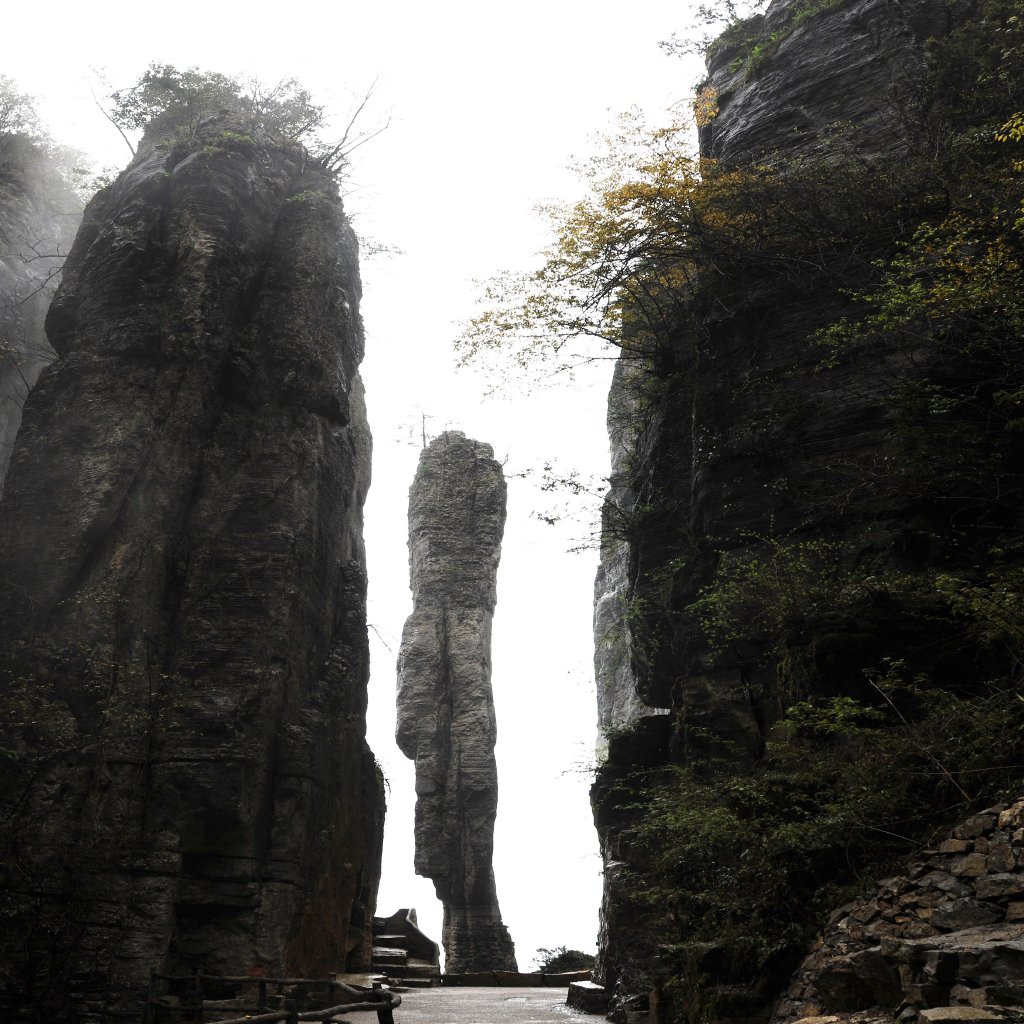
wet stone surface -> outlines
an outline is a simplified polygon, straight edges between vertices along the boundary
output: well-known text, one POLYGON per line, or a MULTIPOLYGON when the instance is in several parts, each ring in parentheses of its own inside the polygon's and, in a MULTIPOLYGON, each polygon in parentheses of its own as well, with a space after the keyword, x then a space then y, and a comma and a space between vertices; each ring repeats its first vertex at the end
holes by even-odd
POLYGON ((401 1005, 395 1012, 396 1024, 503 1024, 507 1022, 518 1024, 566 1024, 571 1021, 582 1023, 603 1019, 569 1009, 565 1004, 565 990, 549 988, 442 988, 403 991, 401 1005))

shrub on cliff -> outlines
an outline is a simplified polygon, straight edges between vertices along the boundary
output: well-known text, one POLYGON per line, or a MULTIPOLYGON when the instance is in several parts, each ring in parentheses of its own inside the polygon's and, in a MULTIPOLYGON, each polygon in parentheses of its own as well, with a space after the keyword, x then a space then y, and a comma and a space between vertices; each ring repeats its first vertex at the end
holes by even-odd
MULTIPOLYGON (((1024 28, 1017 2, 988 0, 929 54, 930 65, 899 113, 906 151, 867 164, 850 134, 838 129, 813 159, 728 168, 688 155, 682 123, 653 131, 629 120, 604 156, 586 167, 590 195, 555 212, 555 237, 536 271, 491 282, 484 309, 459 343, 464 359, 488 353, 546 369, 592 338, 617 346, 671 395, 656 405, 666 427, 630 468, 634 517, 628 522, 634 602, 628 618, 631 654, 644 693, 673 703, 673 743, 662 754, 680 763, 621 777, 622 762, 599 774, 595 799, 632 889, 622 914, 676 939, 666 958, 671 1001, 659 1004, 663 1020, 745 1019, 766 1009, 827 910, 966 810, 1017 788, 1024 755, 1024 312, 1024 28), (796 377, 808 396, 854 386, 869 395, 859 406, 882 424, 867 456, 849 455, 850 481, 795 448, 822 443, 823 429, 774 431, 778 420, 818 415, 843 438, 848 427, 825 410, 800 408, 796 377), (750 491, 735 487, 755 508, 728 506, 713 491, 734 489, 716 459, 739 475, 786 458, 822 468, 780 499, 793 532, 757 544, 734 527, 769 515, 750 491), (732 401, 738 414, 719 413, 717 433, 698 434, 699 406, 732 401), (795 366, 773 367, 763 352, 779 338, 795 366), (732 750, 727 737, 732 710, 751 727, 732 750), (794 449, 764 453, 748 440, 784 437, 794 449), (713 343, 720 336, 750 361, 728 363, 713 343), (697 522, 711 536, 683 536, 697 522)), ((701 116, 714 116, 713 96, 703 97, 701 116)))
POLYGON ((539 363, 544 369, 587 353, 585 343, 598 341, 650 362, 657 371, 679 333, 701 334, 703 321, 714 307, 727 311, 742 275, 770 275, 806 292, 825 276, 835 290, 852 282, 884 243, 892 244, 894 230, 887 216, 903 207, 920 186, 902 161, 868 167, 852 158, 847 141, 836 138, 832 160, 809 165, 761 165, 754 167, 725 167, 689 152, 690 125, 683 119, 653 130, 635 113, 622 116, 617 134, 607 139, 607 152, 580 168, 591 194, 574 205, 547 208, 555 236, 536 271, 501 275, 487 284, 482 300, 485 309, 467 325, 456 345, 463 363, 489 355, 512 360, 524 369, 539 363))
MULTIPOLYGON (((769 274, 807 292, 823 285, 838 293, 872 275, 872 263, 889 258, 923 226, 956 212, 962 203, 1007 186, 1008 155, 994 153, 995 137, 1007 118, 1024 107, 1024 22, 1013 0, 986 0, 960 28, 930 47, 928 73, 904 96, 897 115, 908 138, 908 151, 866 163, 850 126, 836 125, 820 141, 818 159, 725 167, 692 153, 689 112, 681 109, 669 124, 652 128, 635 111, 622 115, 616 130, 604 138, 605 150, 577 168, 588 194, 579 203, 544 207, 552 225, 552 240, 534 271, 501 274, 484 287, 482 312, 467 324, 456 345, 463 363, 488 356, 514 361, 522 369, 539 364, 546 371, 579 355, 575 342, 602 342, 658 361, 681 331, 697 333, 714 307, 724 314, 743 274, 769 274)), ((699 121, 718 115, 713 95, 703 90, 694 101, 699 121)), ((796 6, 793 17, 805 20, 833 5, 826 0, 796 6)), ((729 3, 705 13, 732 21, 736 32, 744 25, 729 3)))
POLYGON ((372 86, 360 101, 339 134, 331 135, 331 120, 324 105, 315 102, 310 91, 294 78, 285 78, 270 86, 253 77, 230 76, 193 67, 183 70, 172 65, 153 62, 134 85, 111 92, 104 113, 134 151, 130 138, 141 134, 153 141, 175 141, 191 139, 200 121, 225 109, 242 115, 253 131, 262 131, 304 144, 328 172, 340 176, 349 162, 352 152, 384 130, 381 126, 364 129, 356 126, 372 95, 372 86))
POLYGON ((645 865, 631 877, 631 895, 639 914, 670 915, 678 937, 664 952, 664 966, 672 976, 665 993, 669 1020, 723 1020, 754 1012, 771 1000, 827 914, 858 891, 861 881, 895 869, 922 840, 932 838, 971 800, 1014 789, 1024 748, 1024 707, 1013 685, 995 682, 972 695, 926 688, 927 682, 906 677, 906 666, 893 664, 876 680, 893 705, 832 698, 795 705, 758 763, 743 769, 733 761, 699 762, 636 775, 620 786, 616 798, 627 813, 632 805, 642 813, 625 835, 633 862, 645 865), (896 711, 915 704, 917 712, 896 711))

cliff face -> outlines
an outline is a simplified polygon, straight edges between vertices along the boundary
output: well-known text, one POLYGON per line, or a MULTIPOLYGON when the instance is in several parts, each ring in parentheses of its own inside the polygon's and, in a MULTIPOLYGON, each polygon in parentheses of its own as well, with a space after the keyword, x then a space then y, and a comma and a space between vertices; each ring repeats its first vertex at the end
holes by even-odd
POLYGON ((637 723, 641 719, 659 712, 640 698, 632 655, 633 639, 629 609, 632 564, 631 549, 625 524, 626 517, 637 501, 631 478, 639 420, 643 415, 639 396, 645 385, 649 367, 642 361, 622 359, 616 364, 610 396, 607 422, 610 440, 611 462, 610 488, 605 502, 599 567, 595 581, 594 631, 595 635, 595 677, 597 684, 598 727, 601 736, 606 738, 637 723))
POLYGON ((44 367, 55 357, 45 333, 44 318, 59 278, 59 272, 81 218, 81 202, 64 183, 49 158, 39 147, 19 135, 0 138, 0 495, 26 397, 44 367))
MULTIPOLYGON (((851 295, 878 280, 872 261, 891 255, 901 216, 940 219, 947 211, 936 202, 923 214, 908 201, 881 214, 887 241, 850 221, 810 259, 730 261, 720 253, 704 303, 694 299, 649 366, 623 359, 609 400, 613 472, 594 619, 599 719, 609 750, 591 791, 606 869, 597 978, 615 992, 614 1019, 647 1007, 657 1020, 763 1020, 799 958, 821 891, 865 865, 896 856, 975 794, 934 786, 935 804, 886 823, 907 840, 882 852, 840 839, 845 806, 829 787, 846 785, 814 758, 828 757, 852 778, 857 758, 884 741, 852 724, 792 725, 801 708, 861 707, 868 716, 925 714, 907 684, 980 694, 997 671, 992 653, 936 595, 929 573, 981 562, 994 538, 1019 535, 1019 512, 995 512, 998 501, 959 482, 920 486, 921 465, 910 464, 923 432, 910 401, 912 378, 955 381, 964 367, 912 340, 891 348, 881 339, 828 361, 814 332, 860 314, 851 295), (774 849, 828 804, 832 817, 784 867, 771 867, 774 849), (734 905, 743 884, 769 893, 776 869, 785 879, 764 928, 752 904, 734 905), (639 408, 630 393, 645 386, 643 409, 624 430, 620 411, 639 408)), ((741 210, 754 221, 766 167, 775 163, 796 190, 812 164, 834 169, 842 157, 893 181, 916 140, 910 123, 935 113, 921 102, 929 37, 943 37, 978 11, 934 0, 902 4, 863 0, 808 5, 776 0, 763 16, 736 27, 711 48, 707 86, 718 113, 701 131, 701 152, 758 196, 741 210)), ((834 193, 819 208, 831 215, 842 201, 842 175, 826 171, 834 193)), ((857 784, 881 793, 893 780, 864 771, 857 784)), ((813 235, 816 208, 797 209, 813 235)))
POLYGON ((501 919, 492 866, 493 834, 498 792, 494 750, 496 727, 491 686, 491 625, 496 599, 496 577, 506 513, 506 484, 491 447, 449 430, 423 449, 410 495, 409 526, 410 572, 415 609, 405 624, 398 664, 397 743, 416 764, 416 872, 432 879, 444 911, 442 939, 447 973, 517 969, 512 941, 501 919))
POLYGON ((332 182, 295 146, 248 134, 226 114, 205 122, 192 142, 148 148, 89 205, 46 322, 57 358, 30 394, 0 509, 4 780, 3 981, 8 1002, 93 1020, 138 1017, 150 970, 313 975, 368 963, 384 809, 382 779, 363 737, 368 667, 361 507, 369 481, 370 442, 358 369, 363 350, 356 243, 332 182))
POLYGON ((752 162, 780 152, 790 158, 820 155, 831 134, 853 131, 864 160, 886 155, 905 145, 904 101, 923 73, 926 41, 946 34, 963 16, 955 4, 939 4, 926 0, 882 4, 876 0, 847 0, 810 4, 794 0, 775 0, 764 13, 730 29, 712 45, 706 84, 716 93, 719 115, 702 128, 701 154, 730 163, 752 162), (817 16, 807 16, 806 11, 818 7, 817 16))
POLYGON ((979 1015, 980 1019, 1019 1020, 1024 997, 1020 987, 1021 920, 1024 916, 1024 865, 1020 864, 1024 840, 1024 799, 1007 806, 1000 802, 968 818, 898 875, 884 879, 863 897, 841 906, 830 918, 776 1009, 775 1021, 780 1024, 820 1014, 863 1014, 863 1024, 892 1020, 896 1011, 907 1017, 926 1008, 945 1020, 979 1015))

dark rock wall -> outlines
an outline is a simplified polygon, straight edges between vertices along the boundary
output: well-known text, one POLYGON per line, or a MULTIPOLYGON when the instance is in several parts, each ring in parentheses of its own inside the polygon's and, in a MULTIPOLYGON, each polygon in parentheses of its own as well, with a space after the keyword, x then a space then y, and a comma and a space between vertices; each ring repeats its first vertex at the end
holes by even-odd
POLYGON ((501 919, 492 865, 493 838, 498 792, 495 751, 496 727, 491 684, 491 626, 496 600, 496 577, 506 513, 506 483, 490 446, 449 430, 423 449, 410 495, 409 528, 410 567, 414 609, 405 624, 398 663, 397 744, 416 765, 416 872, 433 880, 444 913, 442 938, 447 974, 517 969, 512 941, 501 919))
POLYGON ((701 153, 730 163, 752 161, 779 151, 792 158, 819 154, 834 134, 855 130, 861 154, 867 160, 903 146, 902 100, 923 70, 926 40, 946 34, 957 21, 956 5, 917 0, 896 3, 877 0, 843 0, 835 4, 820 3, 823 13, 794 24, 796 14, 814 6, 795 0, 774 0, 763 15, 751 20, 750 29, 731 42, 725 39, 711 50, 707 85, 715 90, 720 114, 701 130, 701 153))
MULTIPOLYGON (((697 758, 722 758, 740 766, 760 759, 779 710, 775 669, 752 650, 715 655, 685 611, 711 579, 722 550, 740 554, 769 536, 787 537, 801 530, 842 542, 855 537, 860 555, 901 561, 934 531, 934 522, 896 489, 874 489, 869 481, 887 452, 891 430, 884 403, 896 355, 879 353, 817 373, 823 355, 807 336, 849 310, 849 297, 810 276, 787 283, 753 272, 734 284, 728 301, 706 313, 697 331, 677 332, 650 371, 645 404, 629 430, 621 426, 622 411, 639 408, 631 396, 644 369, 631 358, 620 363, 608 402, 613 474, 597 590, 595 633, 599 719, 608 749, 591 794, 606 869, 596 979, 614 991, 620 1020, 671 972, 661 953, 681 932, 671 907, 638 904, 634 898, 650 852, 629 843, 628 828, 637 819, 642 796, 620 806, 623 780, 697 758)), ((793 28, 794 2, 774 0, 764 16, 751 22, 745 42, 712 48, 707 84, 717 93, 718 116, 700 132, 702 155, 741 166, 772 155, 796 160, 824 153, 837 133, 856 138, 865 160, 899 153, 904 143, 901 107, 922 71, 926 38, 949 31, 952 16, 945 0, 839 2, 793 28), (754 71, 748 58, 755 48, 763 61, 754 71)), ((899 624, 866 621, 859 637, 832 637, 811 655, 832 664, 835 693, 850 679, 861 679, 866 658, 888 651, 899 624)))
POLYGON ((20 136, 0 136, 0 495, 27 394, 43 369, 55 357, 44 330, 45 314, 59 280, 59 273, 81 218, 81 201, 64 182, 54 164, 39 146, 20 136))
POLYGON ((2 907, 7 993, 32 992, 39 1005, 73 1005, 83 1020, 135 1016, 150 970, 316 974, 368 964, 384 808, 381 777, 364 739, 368 664, 361 506, 369 483, 370 442, 358 369, 363 350, 356 243, 333 184, 297 146, 248 134, 224 114, 205 123, 191 143, 148 148, 90 204, 46 323, 57 358, 30 395, 0 510, 0 669, 5 689, 5 885, 13 895, 2 907))

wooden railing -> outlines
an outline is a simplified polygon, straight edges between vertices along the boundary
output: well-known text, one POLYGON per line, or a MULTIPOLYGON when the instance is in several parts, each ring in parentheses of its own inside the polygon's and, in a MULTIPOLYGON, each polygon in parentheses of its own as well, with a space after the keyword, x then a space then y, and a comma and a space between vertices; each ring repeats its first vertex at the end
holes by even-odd
POLYGON ((216 976, 199 972, 186 976, 167 975, 154 971, 151 976, 142 1024, 157 1024, 174 1019, 189 1024, 296 1024, 301 1021, 326 1022, 353 1011, 376 1011, 379 1024, 394 1024, 393 1010, 402 1003, 398 993, 383 990, 377 982, 369 989, 350 986, 335 979, 272 978, 244 976, 216 976), (295 989, 325 988, 332 1005, 322 1008, 298 1010, 295 989), (222 991, 228 987, 235 989, 254 989, 252 1006, 238 1005, 238 995, 228 1001, 206 999, 211 985, 222 991), (159 991, 163 988, 177 988, 186 994, 187 1002, 173 1002, 159 991), (271 1009, 270 999, 287 1005, 271 1009), (229 1018, 213 1015, 231 1013, 235 1015, 229 1018), (217 1002, 232 1004, 217 1006, 217 1002))

